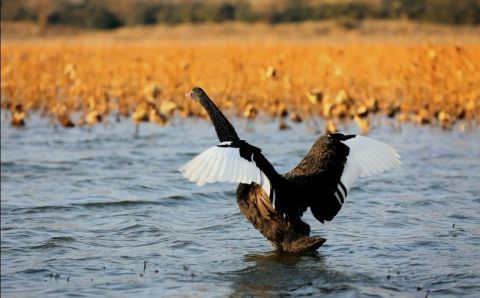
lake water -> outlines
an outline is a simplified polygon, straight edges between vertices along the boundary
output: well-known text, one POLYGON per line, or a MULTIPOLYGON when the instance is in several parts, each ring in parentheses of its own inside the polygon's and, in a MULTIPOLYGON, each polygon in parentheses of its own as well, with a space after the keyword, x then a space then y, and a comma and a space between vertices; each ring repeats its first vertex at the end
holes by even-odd
MULTIPOLYGON (((182 296, 192 297, 293 295, 298 296, 404 296, 409 297, 478 296, 480 292, 480 136, 479 129, 469 132, 446 132, 436 128, 405 125, 399 131, 389 122, 372 130, 370 136, 395 146, 402 156, 402 167, 386 174, 359 180, 338 216, 333 221, 322 225, 309 214, 303 218, 312 225, 312 233, 328 239, 316 254, 275 254, 268 243, 239 212, 235 197, 236 184, 215 184, 199 187, 183 178, 177 169, 196 154, 217 142, 213 128, 207 121, 192 119, 175 119, 164 127, 147 124, 141 126, 137 138, 131 121, 71 129, 54 128, 44 119, 31 115, 24 130, 12 128, 3 116, 1 128, 1 297, 95 296, 182 296)), ((241 119, 234 122, 241 137, 262 148, 265 154, 280 171, 287 171, 299 161, 319 134, 304 124, 293 125, 291 130, 279 131, 275 123, 261 120, 248 124, 241 119)), ((354 125, 347 130, 355 132, 354 125)))

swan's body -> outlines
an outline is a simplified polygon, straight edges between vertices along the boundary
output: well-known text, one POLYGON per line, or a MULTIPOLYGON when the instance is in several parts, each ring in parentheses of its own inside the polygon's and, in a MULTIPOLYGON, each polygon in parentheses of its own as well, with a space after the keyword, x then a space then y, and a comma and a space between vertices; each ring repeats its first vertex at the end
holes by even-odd
POLYGON ((327 134, 318 138, 308 153, 294 169, 282 175, 278 173, 258 148, 239 138, 233 127, 201 88, 194 88, 189 95, 203 106, 211 118, 221 143, 208 149, 183 166, 180 170, 184 176, 200 185, 213 182, 231 182, 240 183, 237 189, 237 202, 241 211, 252 224, 271 242, 276 250, 292 252, 314 251, 327 240, 319 237, 310 237, 310 227, 300 219, 303 213, 309 208, 316 219, 322 222, 332 220, 341 208, 347 195, 357 178, 372 175, 396 167, 400 164, 399 155, 392 147, 367 137, 341 134, 327 134))

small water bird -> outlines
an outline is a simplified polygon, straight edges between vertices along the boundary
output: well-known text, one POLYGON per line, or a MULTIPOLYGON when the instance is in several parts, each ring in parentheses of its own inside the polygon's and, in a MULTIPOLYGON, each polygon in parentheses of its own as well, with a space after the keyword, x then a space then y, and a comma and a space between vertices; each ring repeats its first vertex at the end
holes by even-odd
POLYGON ((292 252, 316 251, 327 239, 310 236, 310 226, 300 219, 308 207, 316 219, 323 223, 332 220, 341 209, 348 193, 358 178, 368 176, 400 166, 400 157, 395 149, 385 144, 367 137, 337 133, 326 134, 317 139, 310 150, 297 166, 283 175, 278 173, 259 148, 241 140, 232 125, 203 90, 197 87, 186 94, 202 105, 212 121, 220 143, 204 151, 180 168, 184 176, 200 186, 211 182, 228 182, 239 183, 237 190, 237 202, 243 215, 272 243, 275 250, 292 252))

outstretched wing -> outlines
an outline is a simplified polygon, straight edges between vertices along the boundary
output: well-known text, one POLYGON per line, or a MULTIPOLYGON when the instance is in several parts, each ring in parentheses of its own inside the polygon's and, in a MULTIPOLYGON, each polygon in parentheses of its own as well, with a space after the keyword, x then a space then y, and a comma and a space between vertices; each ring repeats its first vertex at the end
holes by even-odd
MULTIPOLYGON (((288 180, 297 185, 299 189, 303 189, 303 205, 309 206, 314 216, 321 222, 332 220, 341 208, 349 191, 359 177, 366 177, 400 166, 400 157, 394 148, 390 146, 370 138, 362 136, 336 134, 323 135, 314 144, 302 161, 293 169, 284 175, 288 180)), ((304 210, 304 207, 298 208, 304 210)))
POLYGON ((400 156, 394 148, 388 145, 373 139, 363 136, 357 136, 342 142, 350 148, 350 153, 347 157, 347 161, 344 168, 340 181, 343 185, 344 191, 347 192, 353 187, 356 180, 360 177, 368 177, 400 166, 400 156))
POLYGON ((250 145, 244 141, 238 141, 232 142, 223 142, 204 151, 198 155, 179 169, 186 178, 200 186, 207 183, 220 182, 228 182, 249 184, 254 183, 260 185, 273 202, 274 196, 274 192, 269 179, 265 173, 260 169, 262 162, 266 160, 261 153, 260 149, 250 145))

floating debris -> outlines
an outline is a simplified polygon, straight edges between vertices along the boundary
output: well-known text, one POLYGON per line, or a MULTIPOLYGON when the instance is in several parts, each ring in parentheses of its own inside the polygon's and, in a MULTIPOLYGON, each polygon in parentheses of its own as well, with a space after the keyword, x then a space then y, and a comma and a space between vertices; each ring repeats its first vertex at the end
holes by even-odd
POLYGON ((425 298, 429 298, 428 297, 430 293, 430 290, 427 290, 425 297, 425 298))
POLYGON ((11 125, 15 127, 21 127, 25 126, 25 124, 26 112, 25 112, 22 104, 19 103, 15 105, 13 109, 11 109, 11 125))

